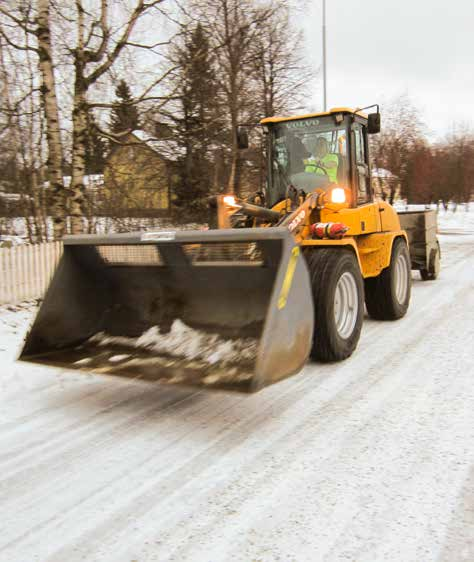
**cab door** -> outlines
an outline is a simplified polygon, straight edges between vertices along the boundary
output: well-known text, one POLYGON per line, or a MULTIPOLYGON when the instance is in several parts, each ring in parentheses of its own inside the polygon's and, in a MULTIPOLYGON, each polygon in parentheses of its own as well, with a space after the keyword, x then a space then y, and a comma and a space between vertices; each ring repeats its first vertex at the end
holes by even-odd
POLYGON ((367 144, 365 131, 365 127, 362 123, 353 122, 351 134, 352 139, 354 170, 354 175, 353 179, 357 196, 357 204, 359 205, 370 202, 372 199, 370 183, 370 179, 367 144))

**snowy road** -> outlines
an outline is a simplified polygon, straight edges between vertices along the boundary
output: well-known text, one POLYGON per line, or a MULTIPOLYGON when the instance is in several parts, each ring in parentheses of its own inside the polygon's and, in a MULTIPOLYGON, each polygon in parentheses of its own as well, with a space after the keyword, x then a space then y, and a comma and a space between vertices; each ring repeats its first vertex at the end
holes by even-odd
POLYGON ((441 234, 443 260, 440 280, 423 283, 415 272, 412 302, 407 318, 391 324, 366 320, 359 348, 351 359, 336 365, 310 364, 297 376, 249 397, 150 385, 133 381, 63 372, 13 363, 13 344, 19 345, 30 311, 0 313, 0 562, 146 561, 150 560, 203 561, 414 561, 470 562, 474 561, 474 234, 441 234))

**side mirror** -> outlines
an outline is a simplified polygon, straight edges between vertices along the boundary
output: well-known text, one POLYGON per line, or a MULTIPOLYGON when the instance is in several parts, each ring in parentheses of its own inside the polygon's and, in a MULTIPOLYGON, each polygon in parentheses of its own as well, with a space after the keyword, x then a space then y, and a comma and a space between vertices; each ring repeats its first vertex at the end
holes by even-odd
POLYGON ((380 132, 381 128, 381 116, 379 112, 375 112, 377 113, 372 113, 368 114, 368 120, 367 133, 370 134, 375 134, 380 132))
POLYGON ((249 142, 248 133, 246 129, 240 126, 237 130, 237 145, 239 149, 247 149, 249 146, 249 142))

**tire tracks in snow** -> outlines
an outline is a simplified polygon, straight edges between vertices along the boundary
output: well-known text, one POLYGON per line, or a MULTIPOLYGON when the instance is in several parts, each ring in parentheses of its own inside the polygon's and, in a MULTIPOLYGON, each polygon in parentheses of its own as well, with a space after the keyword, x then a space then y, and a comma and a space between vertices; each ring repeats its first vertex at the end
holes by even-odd
MULTIPOLYGON (((344 387, 339 394, 332 396, 326 407, 315 413, 304 417, 299 424, 284 427, 283 434, 278 441, 273 438, 264 441, 263 452, 264 456, 268 445, 278 449, 290 441, 289 436, 295 433, 304 433, 304 427, 309 426, 313 427, 315 422, 322 418, 325 424, 332 419, 337 421, 343 413, 366 394, 385 377, 384 368, 388 359, 383 355, 363 376, 362 380, 357 376, 348 387, 344 387), (338 403, 335 408, 333 403, 338 403)), ((172 496, 174 492, 201 475, 208 468, 210 460, 224 458, 239 444, 227 434, 212 447, 206 449, 196 456, 193 456, 185 466, 166 477, 166 488, 152 491, 147 486, 138 499, 135 495, 129 503, 129 508, 138 509, 141 514, 153 509, 156 503, 160 501, 160 509, 165 508, 163 502, 168 496, 172 496)), ((98 548, 97 539, 101 545, 109 529, 114 528, 112 544, 115 540, 118 527, 116 512, 111 518, 114 522, 106 520, 100 528, 81 536, 79 543, 91 545, 89 552, 93 552, 94 546, 98 548)), ((408 342, 404 342, 404 348, 400 358, 404 352, 408 353, 416 347, 420 340, 420 334, 424 329, 425 318, 421 314, 410 330, 411 335, 408 342)), ((248 430, 258 432, 260 423, 265 423, 268 415, 264 411, 259 420, 251 419, 243 422, 249 426, 244 434, 244 443, 248 430)), ((118 518, 123 523, 119 526, 123 531, 127 530, 129 523, 128 515, 124 513, 123 517, 118 518)), ((446 294, 444 306, 448 305, 452 300, 457 298, 457 294, 446 294)), ((60 550, 52 560, 60 560, 66 552, 60 550)), ((444 308, 438 311, 435 319, 444 317, 445 313, 444 308)), ((296 394, 292 391, 291 396, 306 396, 300 393, 302 389, 296 389, 296 394)), ((265 472, 260 479, 264 481, 269 477, 265 472)), ((259 482, 252 486, 258 490, 259 482)), ((367 350, 367 354, 372 354, 374 350, 367 350)), ((298 408, 298 403, 290 406, 298 408)), ((305 446, 304 440, 299 446, 305 446)), ((442 301, 438 299, 438 307, 442 301)), ((122 507, 120 511, 128 511, 122 507)), ((274 405, 280 410, 279 404, 274 405)), ((325 430, 322 424, 321 430, 325 430)), ((314 437, 306 437, 310 440, 314 437)), ((155 486, 154 482, 151 487, 155 486)))
MULTIPOLYGON (((396 388, 395 381, 383 370, 388 366, 395 370, 399 368, 401 359, 391 359, 385 335, 392 337, 407 353, 415 351, 427 325, 441 326, 453 300, 460 298, 465 287, 463 270, 467 259, 461 259, 453 269, 442 274, 454 283, 454 291, 446 286, 440 295, 435 282, 423 284, 415 290, 415 307, 401 323, 372 323, 363 332, 361 346, 352 359, 336 366, 308 365, 300 375, 251 397, 214 395, 183 402, 174 415, 159 404, 155 410, 148 400, 149 386, 140 396, 128 396, 106 409, 110 426, 96 411, 97 431, 92 420, 85 436, 69 421, 63 440, 60 429, 55 429, 56 445, 47 449, 51 455, 44 459, 39 443, 35 455, 43 461, 39 468, 34 455, 27 457, 30 463, 21 476, 8 482, 16 492, 23 492, 23 503, 9 522, 8 543, 3 545, 3 551, 12 561, 16 553, 35 553, 43 560, 71 560, 85 556, 89 561, 101 556, 116 561, 118 552, 125 553, 159 531, 162 538, 176 539, 194 532, 202 537, 219 525, 228 506, 246 512, 247 492, 266 490, 270 492, 285 480, 288 470, 298 471, 298 451, 309 449, 319 439, 334 441, 327 447, 329 471, 332 457, 345 447, 376 417, 374 411, 362 418, 350 432, 337 428, 340 421, 354 414, 370 394, 383 387, 383 399, 377 410, 380 414, 396 388), (190 519, 203 504, 208 506, 209 515, 201 514, 200 526, 190 519), (107 473, 88 480, 88 469, 107 468, 107 473), (55 497, 55 510, 46 509, 48 496, 55 497), (137 520, 145 524, 141 533, 133 529, 137 520), (97 514, 88 520, 81 519, 80 513, 97 514), (50 536, 58 538, 54 547, 48 540, 50 536), (27 475, 36 472, 38 477, 31 481, 27 475), (366 374, 360 371, 362 365, 368 365, 366 374), (274 460, 275 451, 284 462, 274 460), (17 533, 26 524, 25 533, 17 533), (135 418, 134 408, 141 412, 135 418), (186 518, 183 526, 178 520, 186 518)), ((85 412, 94 404, 94 395, 78 400, 85 412)), ((357 505, 346 502, 347 522, 357 510, 357 505)), ((69 405, 64 413, 75 420, 80 413, 69 405)), ((134 391, 134 384, 111 394, 134 391)), ((190 545, 199 551, 199 541, 197 537, 190 545)), ((234 537, 233 525, 228 525, 228 535, 234 537)), ((178 545, 175 556, 187 551, 178 545)), ((247 528, 245 519, 238 528, 247 528)), ((13 510, 16 497, 11 496, 13 510)))

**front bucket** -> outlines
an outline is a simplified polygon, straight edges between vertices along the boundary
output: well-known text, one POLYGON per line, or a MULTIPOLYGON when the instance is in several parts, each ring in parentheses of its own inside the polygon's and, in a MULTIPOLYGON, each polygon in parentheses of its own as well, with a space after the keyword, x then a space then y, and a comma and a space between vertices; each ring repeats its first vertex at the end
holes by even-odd
POLYGON ((252 392, 298 372, 306 361, 310 351, 313 328, 313 308, 308 271, 299 247, 285 228, 260 228, 203 231, 151 232, 103 236, 71 236, 65 238, 63 255, 20 355, 21 360, 61 367, 150 380, 252 392))

